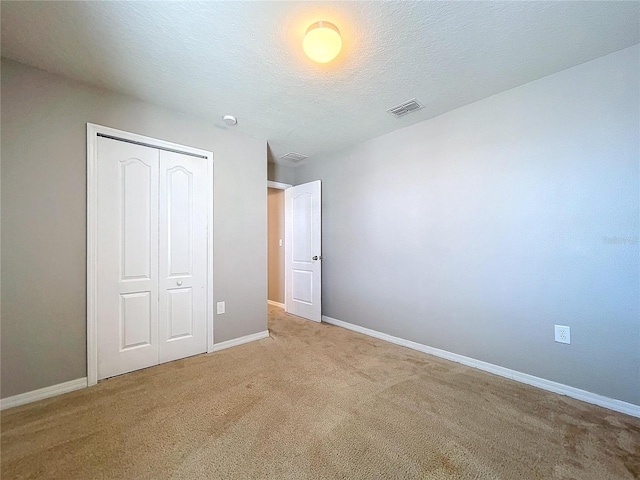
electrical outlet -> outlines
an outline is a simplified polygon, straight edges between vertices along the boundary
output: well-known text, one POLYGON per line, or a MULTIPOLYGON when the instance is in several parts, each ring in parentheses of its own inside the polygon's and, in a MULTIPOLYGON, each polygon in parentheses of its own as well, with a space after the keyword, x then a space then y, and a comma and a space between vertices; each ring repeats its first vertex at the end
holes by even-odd
POLYGON ((570 335, 570 326, 555 325, 555 341, 560 343, 571 344, 570 335))
POLYGON ((219 302, 217 302, 217 314, 224 314, 226 310, 225 302, 223 301, 219 302))

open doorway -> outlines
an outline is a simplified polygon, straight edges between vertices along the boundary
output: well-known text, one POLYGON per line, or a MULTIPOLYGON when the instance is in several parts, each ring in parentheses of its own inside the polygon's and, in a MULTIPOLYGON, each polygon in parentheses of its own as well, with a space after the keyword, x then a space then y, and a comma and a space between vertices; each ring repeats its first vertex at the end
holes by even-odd
POLYGON ((283 308, 286 312, 317 322, 321 321, 322 260, 321 247, 321 181, 318 180, 295 186, 267 181, 268 207, 268 304, 283 308))
POLYGON ((267 245, 268 249, 268 303, 284 309, 285 305, 285 193, 285 189, 291 185, 268 181, 267 190, 267 205, 268 227, 267 245))

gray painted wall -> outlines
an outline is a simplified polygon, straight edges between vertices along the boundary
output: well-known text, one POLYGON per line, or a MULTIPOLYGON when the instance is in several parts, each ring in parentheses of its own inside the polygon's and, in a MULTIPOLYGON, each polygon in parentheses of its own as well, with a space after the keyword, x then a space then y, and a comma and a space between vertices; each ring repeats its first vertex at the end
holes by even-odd
POLYGON ((635 46, 505 92, 296 168, 296 184, 321 178, 323 186, 323 315, 624 401, 640 404, 639 208, 640 110, 639 46, 635 46), (554 323, 571 326, 572 345, 554 343, 554 323))
POLYGON ((294 180, 294 168, 270 162, 269 161, 267 169, 268 180, 288 184, 293 184, 294 180))
POLYGON ((214 301, 226 300, 226 315, 215 315, 215 343, 266 330, 267 255, 265 238, 267 234, 265 188, 267 161, 266 142, 219 130, 211 123, 129 98, 76 83, 27 66, 2 59, 2 160, 1 202, 2 206, 2 255, 1 396, 6 397, 86 376, 86 123, 91 122, 212 151, 214 155, 214 301))

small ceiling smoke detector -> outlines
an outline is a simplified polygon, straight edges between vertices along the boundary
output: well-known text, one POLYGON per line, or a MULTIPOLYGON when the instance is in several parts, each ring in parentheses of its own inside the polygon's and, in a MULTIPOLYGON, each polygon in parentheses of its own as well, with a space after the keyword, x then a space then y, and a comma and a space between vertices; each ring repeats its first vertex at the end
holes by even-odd
POLYGON ((398 118, 418 110, 425 106, 414 98, 401 104, 395 106, 387 110, 387 112, 398 118))
POLYGON ((226 125, 232 126, 237 124, 237 119, 235 116, 231 115, 224 115, 222 119, 226 125))
POLYGON ((297 163, 309 157, 307 156, 302 154, 291 152, 279 157, 283 160, 289 161, 290 162, 297 163))

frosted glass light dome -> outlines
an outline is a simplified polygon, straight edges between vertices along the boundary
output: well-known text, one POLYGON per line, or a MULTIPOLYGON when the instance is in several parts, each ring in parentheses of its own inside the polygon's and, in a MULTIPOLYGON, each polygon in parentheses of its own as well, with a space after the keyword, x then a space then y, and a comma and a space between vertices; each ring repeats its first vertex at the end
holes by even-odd
POLYGON ((303 49, 308 57, 318 63, 326 63, 331 61, 338 55, 341 50, 342 44, 342 40, 338 28, 330 22, 322 21, 318 21, 310 26, 307 30, 303 42, 303 49))

